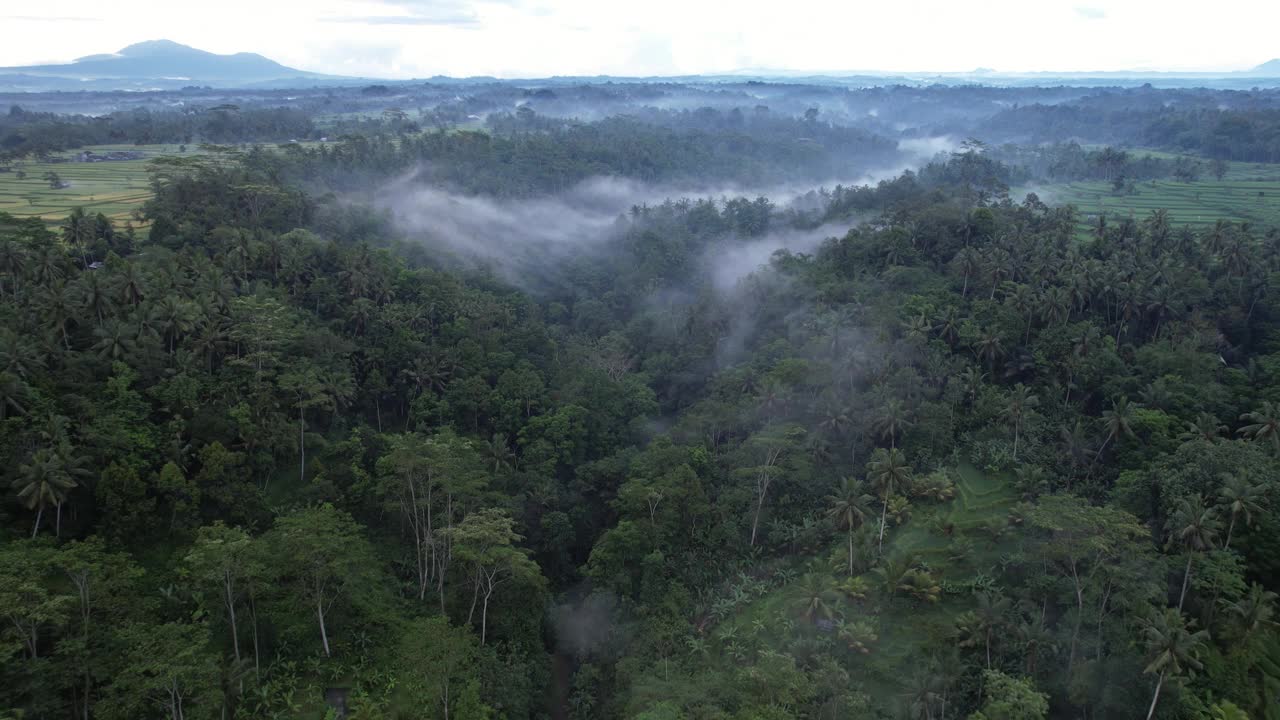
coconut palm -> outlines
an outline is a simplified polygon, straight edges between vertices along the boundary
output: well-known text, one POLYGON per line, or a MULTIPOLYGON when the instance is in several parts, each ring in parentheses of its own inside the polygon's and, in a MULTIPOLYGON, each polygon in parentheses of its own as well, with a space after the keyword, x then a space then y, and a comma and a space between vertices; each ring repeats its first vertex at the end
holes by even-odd
POLYGON ((1220 476, 1224 483, 1218 492, 1218 505, 1230 516, 1229 525, 1223 548, 1228 549, 1230 545, 1234 528, 1239 517, 1243 516, 1247 525, 1252 525, 1253 514, 1262 513, 1265 489, 1262 485, 1252 482, 1244 476, 1224 473, 1220 476))
POLYGON ((1268 591, 1256 582, 1251 584, 1248 592, 1240 599, 1234 602, 1226 603, 1227 612, 1234 618, 1239 629, 1244 635, 1248 636, 1276 625, 1274 620, 1275 612, 1276 593, 1268 591))
POLYGON ((874 498, 866 492, 865 484, 848 477, 843 477, 837 492, 827 497, 827 517, 835 523, 838 528, 843 528, 847 535, 848 571, 849 576, 854 575, 854 551, 853 540, 855 531, 864 524, 869 513, 869 507, 874 498))
POLYGON ((1095 463, 1110 442, 1121 435, 1131 438, 1135 437, 1132 427, 1136 418, 1135 413, 1136 405, 1130 403, 1127 398, 1121 397, 1113 402, 1112 408, 1103 411, 1101 418, 1102 424, 1107 433, 1093 460, 1095 463))
POLYGON ((1187 562, 1178 605, 1179 613, 1183 607, 1192 571, 1192 563, 1196 553, 1207 551, 1213 547, 1218 537, 1219 523, 1215 509, 1206 506, 1202 497, 1182 498, 1176 510, 1169 519, 1166 525, 1169 536, 1168 544, 1172 547, 1179 546, 1188 551, 1187 562))
POLYGON ((1179 435, 1179 440, 1185 443, 1200 440, 1211 442, 1215 441, 1229 429, 1224 425, 1212 414, 1207 412, 1200 412, 1194 421, 1188 421, 1184 432, 1179 435))
POLYGON ((911 485, 912 475, 911 468, 900 450, 877 448, 867 466, 869 480, 883 502, 878 541, 878 552, 883 553, 883 540, 886 524, 887 507, 891 496, 906 492, 911 485))
POLYGON ((976 606, 974 612, 977 622, 977 626, 984 639, 986 659, 986 665, 989 670, 992 666, 991 648, 992 646, 992 635, 1004 627, 1011 604, 1009 599, 998 594, 989 592, 976 592, 976 606))
POLYGON ((1148 660, 1144 673, 1159 675, 1147 716, 1147 720, 1153 717, 1163 685, 1167 677, 1177 677, 1202 668, 1197 656, 1205 650, 1209 636, 1206 630, 1193 631, 1194 621, 1185 619, 1181 612, 1167 607, 1151 619, 1143 630, 1148 660))
POLYGON ((1027 412, 1037 406, 1039 402, 1039 398, 1020 382, 1013 387, 1003 412, 1004 416, 1012 423, 1015 431, 1015 442, 1013 450, 1013 460, 1017 460, 1020 432, 1023 423, 1027 412))
POLYGON ((1005 348, 998 331, 993 328, 986 328, 980 332, 973 344, 973 350, 979 359, 985 360, 989 371, 993 371, 996 361, 1005 355, 1005 348))
POLYGON ((1257 441, 1264 441, 1269 442, 1274 452, 1280 452, 1280 408, 1270 401, 1264 401, 1258 409, 1241 415, 1239 419, 1250 423, 1238 429, 1237 433, 1257 441))
POLYGON ((57 509, 57 534, 60 534, 60 523, 61 507, 72 489, 78 486, 77 477, 87 476, 89 472, 84 468, 87 458, 75 455, 68 443, 62 443, 58 447, 44 448, 36 452, 30 463, 22 466, 14 483, 18 498, 26 507, 37 511, 32 533, 33 538, 37 535, 45 509, 51 504, 57 509))
POLYGON ((896 447, 896 439, 905 429, 909 428, 914 424, 909 418, 909 413, 904 403, 897 398, 890 398, 882 405, 873 421, 873 426, 882 439, 890 439, 891 448, 896 447))
POLYGON ((832 579, 825 574, 809 573, 800 579, 790 593, 790 604, 804 619, 812 623, 820 619, 831 619, 834 613, 834 604, 839 598, 832 579))

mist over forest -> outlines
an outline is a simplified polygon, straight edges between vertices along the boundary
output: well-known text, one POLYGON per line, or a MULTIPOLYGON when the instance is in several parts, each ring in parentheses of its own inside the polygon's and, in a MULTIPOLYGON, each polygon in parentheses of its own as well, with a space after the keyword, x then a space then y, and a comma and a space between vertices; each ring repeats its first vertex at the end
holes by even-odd
POLYGON ((1280 100, 1275 79, 1251 76, 1221 81, 1086 78, 922 81, 865 77, 450 79, 354 82, 299 75, 293 83, 3 93, 0 106, 0 718, 215 718, 775 720, 1280 719, 1280 291, 1280 100))

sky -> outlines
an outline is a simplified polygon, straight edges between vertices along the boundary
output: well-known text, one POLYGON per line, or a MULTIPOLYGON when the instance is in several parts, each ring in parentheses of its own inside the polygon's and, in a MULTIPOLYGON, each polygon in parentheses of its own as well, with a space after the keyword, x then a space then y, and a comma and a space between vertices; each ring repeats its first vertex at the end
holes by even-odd
POLYGON ((164 38, 217 53, 256 52, 298 69, 334 74, 394 78, 449 76, 545 77, 555 75, 675 75, 757 69, 824 72, 872 71, 963 72, 985 67, 1002 72, 1140 70, 1243 70, 1280 56, 1280 3, 1273 0, 1101 0, 985 0, 979 4, 944 0, 794 0, 759 2, 752 0, 410 0, 200 0, 49 0, 37 3, 0 2, 0 26, 6 29, 0 48, 0 67, 66 61, 86 55, 112 52, 134 42, 164 38))

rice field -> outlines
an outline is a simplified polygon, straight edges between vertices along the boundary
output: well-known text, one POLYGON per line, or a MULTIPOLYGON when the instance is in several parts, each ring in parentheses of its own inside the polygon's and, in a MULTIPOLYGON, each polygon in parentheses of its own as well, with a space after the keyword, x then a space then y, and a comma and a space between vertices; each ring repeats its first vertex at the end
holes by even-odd
MULTIPOLYGON (((1188 225, 1197 228, 1212 225, 1221 219, 1236 222, 1248 222, 1261 227, 1280 227, 1280 164, 1232 163, 1223 179, 1218 180, 1207 174, 1190 183, 1166 179, 1136 183, 1136 194, 1116 194, 1108 182, 1078 182, 1023 189, 1037 192, 1045 202, 1057 205, 1073 204, 1080 210, 1082 230, 1092 226, 1098 214, 1106 214, 1109 219, 1130 217, 1140 221, 1159 209, 1167 210, 1174 226, 1188 225)), ((1163 157, 1174 157, 1166 153, 1149 153, 1163 157)))
POLYGON ((93 163, 73 161, 78 152, 63 153, 60 157, 71 158, 71 162, 41 162, 31 161, 15 164, 10 171, 0 173, 0 211, 22 218, 39 217, 50 223, 61 222, 74 207, 81 206, 89 213, 102 213, 119 225, 131 220, 132 213, 150 198, 147 170, 149 161, 157 157, 180 153, 177 145, 110 145, 85 148, 99 154, 115 151, 134 151, 143 153, 143 159, 93 163), (55 172, 67 187, 53 189, 44 177, 46 172, 55 172))

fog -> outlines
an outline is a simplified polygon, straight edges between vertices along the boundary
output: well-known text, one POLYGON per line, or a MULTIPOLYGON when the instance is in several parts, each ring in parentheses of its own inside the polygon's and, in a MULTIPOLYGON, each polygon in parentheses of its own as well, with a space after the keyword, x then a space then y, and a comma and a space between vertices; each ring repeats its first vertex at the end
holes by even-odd
MULTIPOLYGON (((377 194, 379 204, 390 211, 405 235, 457 260, 488 267, 504 279, 529 291, 558 281, 558 270, 565 262, 587 255, 610 252, 610 244, 629 228, 632 207, 657 204, 669 200, 708 198, 720 200, 737 197, 767 197, 778 207, 813 204, 812 197, 820 187, 863 185, 897 174, 898 170, 888 170, 855 178, 815 186, 783 185, 768 187, 660 187, 620 177, 593 177, 557 195, 520 199, 504 199, 456 193, 418 183, 412 175, 403 176, 377 194)), ((729 290, 744 277, 764 265, 776 251, 811 252, 827 237, 843 234, 850 225, 846 222, 804 231, 783 227, 749 239, 730 237, 711 244, 702 259, 705 272, 717 290, 729 290)))

